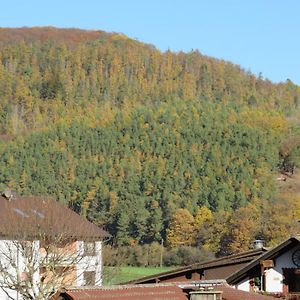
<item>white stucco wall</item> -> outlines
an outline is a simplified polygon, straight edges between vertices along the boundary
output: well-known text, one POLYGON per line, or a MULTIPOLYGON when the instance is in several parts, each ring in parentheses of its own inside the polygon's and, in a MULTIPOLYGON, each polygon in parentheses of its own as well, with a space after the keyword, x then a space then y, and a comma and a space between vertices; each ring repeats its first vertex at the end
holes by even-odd
MULTIPOLYGON (((75 285, 80 286, 85 285, 83 271, 95 271, 96 283, 95 285, 102 286, 102 242, 98 240, 95 244, 95 256, 85 256, 76 266, 77 281, 75 285)), ((16 247, 14 247, 15 243, 14 241, 6 240, 0 238, 0 259, 2 266, 5 266, 8 271, 17 276, 17 269, 19 277, 25 270, 24 257, 18 252, 16 247), (14 259, 18 267, 17 268, 12 267, 11 261, 6 259, 4 253, 11 250, 13 251, 11 255, 14 259)), ((0 300, 5 300, 10 299, 2 289, 1 283, 3 287, 3 277, 1 277, 1 271, 0 274, 0 300)), ((39 250, 40 246, 39 241, 34 241, 33 244, 34 249, 37 256, 35 260, 39 264, 39 257, 41 254, 39 250)), ((5 289, 13 299, 18 300, 24 300, 16 291, 5 289)), ((84 242, 80 241, 76 242, 76 250, 79 251, 79 255, 83 255, 84 251, 84 242)), ((34 288, 37 287, 39 280, 39 271, 34 273, 34 282, 35 280, 34 288)), ((39 270, 39 265, 35 269, 39 270)))
MULTIPOLYGON (((25 272, 25 264, 24 257, 20 251, 19 251, 17 246, 16 241, 7 240, 1 239, 0 242, 0 255, 1 267, 5 269, 11 276, 16 278, 14 282, 17 282, 17 276, 22 277, 22 273, 25 272)), ((24 299, 18 293, 12 290, 4 288, 5 286, 5 282, 3 279, 3 273, 0 272, 0 299, 3 300, 9 299, 7 292, 13 299, 20 300, 24 299)), ((33 255, 36 255, 37 259, 36 260, 38 263, 39 249, 39 241, 33 241, 33 255)), ((39 273, 38 271, 34 273, 33 278, 34 280, 33 289, 37 288, 37 286, 39 279, 39 273)))
POLYGON ((243 280, 243 281, 236 285, 235 286, 236 289, 249 292, 250 286, 249 282, 249 278, 247 276, 247 278, 243 280))
MULTIPOLYGON (((13 299, 18 300, 23 300, 23 298, 19 295, 18 294, 18 293, 12 290, 6 290, 13 299)), ((11 300, 11 298, 9 298, 7 294, 1 289, 0 292, 0 299, 3 300, 11 300)))
POLYGON ((282 255, 278 257, 274 261, 275 265, 274 267, 270 269, 265 271, 266 277, 266 291, 269 292, 283 292, 283 278, 282 269, 285 268, 296 268, 296 267, 292 261, 292 254, 296 249, 300 249, 299 245, 296 246, 282 255))
POLYGON ((96 273, 96 285, 101 286, 102 286, 103 280, 103 271, 102 254, 102 243, 101 241, 97 241, 96 244, 96 255, 97 253, 96 259, 96 263, 95 267, 96 273))
MULTIPOLYGON (((84 272, 87 271, 95 271, 95 285, 100 286, 102 285, 103 278, 102 277, 102 242, 100 241, 96 241, 95 244, 95 256, 86 256, 78 263, 76 267, 77 277, 77 281, 76 285, 81 286, 85 285, 84 278, 84 272)), ((83 257, 84 249, 84 242, 82 241, 78 241, 77 244, 77 250, 83 257)))

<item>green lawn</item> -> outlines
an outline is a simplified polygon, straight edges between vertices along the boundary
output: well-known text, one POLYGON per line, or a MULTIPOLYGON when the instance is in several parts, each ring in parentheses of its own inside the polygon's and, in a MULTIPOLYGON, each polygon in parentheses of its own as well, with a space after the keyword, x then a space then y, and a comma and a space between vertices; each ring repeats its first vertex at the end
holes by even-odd
POLYGON ((104 285, 110 285, 125 282, 147 276, 167 271, 173 269, 172 267, 161 267, 163 268, 157 267, 132 267, 126 266, 128 267, 104 267, 104 285))

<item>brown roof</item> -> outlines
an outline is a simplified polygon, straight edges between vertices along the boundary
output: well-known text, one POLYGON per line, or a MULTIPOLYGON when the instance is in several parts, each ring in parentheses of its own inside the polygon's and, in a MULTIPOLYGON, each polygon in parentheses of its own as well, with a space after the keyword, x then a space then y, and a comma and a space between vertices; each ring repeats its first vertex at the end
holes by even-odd
POLYGON ((272 296, 269 296, 256 293, 252 292, 248 292, 236 289, 231 287, 227 285, 216 286, 215 289, 217 291, 222 291, 222 299, 225 300, 269 300, 276 299, 272 296))
MULTIPOLYGON (((89 300, 91 299, 98 300, 106 299, 123 300, 185 300, 189 299, 189 292, 195 293, 197 291, 201 293, 201 291, 193 287, 183 286, 179 283, 175 284, 154 284, 132 285, 105 287, 93 287, 71 288, 61 293, 58 293, 51 298, 51 300, 89 300)), ((222 293, 222 300, 269 300, 276 299, 272 296, 264 295, 256 293, 238 290, 231 287, 226 284, 221 284, 223 285, 212 286, 210 291, 218 291, 222 293)))
POLYGON ((137 285, 135 286, 132 285, 128 286, 116 286, 104 288, 85 288, 71 289, 61 294, 62 299, 75 300, 87 300, 94 299, 100 300, 104 299, 125 300, 187 300, 187 296, 182 290, 182 289, 174 285, 137 285))
MULTIPOLYGON (((165 278, 172 276, 175 277, 178 275, 188 272, 199 270, 203 270, 213 268, 217 268, 236 265, 239 270, 242 266, 252 261, 263 253, 267 251, 264 247, 261 249, 257 249, 248 251, 241 253, 231 255, 208 261, 201 263, 194 264, 179 268, 169 271, 156 274, 149 276, 144 277, 126 283, 145 283, 150 282, 157 279, 162 280, 165 278), (241 265, 240 267, 237 265, 241 265)), ((220 273, 218 278, 214 279, 220 279, 227 277, 226 273, 224 276, 220 273)))
POLYGON ((62 235, 69 238, 82 238, 83 240, 90 239, 96 240, 103 239, 110 236, 107 232, 88 221, 60 203, 49 198, 41 197, 14 197, 10 200, 4 197, 0 196, 0 234, 5 237, 12 238, 36 238, 42 235, 48 237, 62 235))

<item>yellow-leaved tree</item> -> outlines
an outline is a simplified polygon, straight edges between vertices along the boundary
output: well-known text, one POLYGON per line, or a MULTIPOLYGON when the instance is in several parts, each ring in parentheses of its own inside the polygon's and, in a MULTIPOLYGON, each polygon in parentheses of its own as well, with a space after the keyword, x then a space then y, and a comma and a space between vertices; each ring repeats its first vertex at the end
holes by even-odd
POLYGON ((195 243, 194 216, 193 218, 192 214, 186 209, 181 208, 176 210, 170 221, 169 227, 167 230, 167 242, 170 247, 175 247, 183 245, 188 246, 194 245, 195 243))
POLYGON ((195 221, 194 226, 195 224, 195 229, 197 230, 205 223, 211 220, 212 220, 213 216, 212 212, 208 207, 204 206, 201 206, 197 211, 195 217, 195 221))
POLYGON ((224 254, 240 253, 238 252, 246 251, 252 248, 253 242, 260 230, 261 218, 261 214, 259 208, 251 203, 245 206, 238 209, 233 213, 228 225, 229 227, 229 231, 227 236, 224 241, 227 244, 222 248, 227 249, 224 254))

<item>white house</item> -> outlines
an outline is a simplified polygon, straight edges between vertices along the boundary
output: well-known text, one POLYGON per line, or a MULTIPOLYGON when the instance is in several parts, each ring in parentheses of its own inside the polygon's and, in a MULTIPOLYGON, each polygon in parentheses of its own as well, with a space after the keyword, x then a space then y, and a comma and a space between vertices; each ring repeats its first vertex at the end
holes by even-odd
POLYGON ((296 236, 288 239, 272 249, 264 253, 236 272, 227 278, 227 282, 231 285, 235 286, 238 289, 246 291, 259 290, 271 293, 281 293, 285 295, 289 293, 300 293, 300 236, 296 236))
POLYGON ((102 285, 102 240, 109 238, 109 234, 61 204, 49 198, 37 197, 18 197, 7 194, 0 197, 0 300, 13 299, 44 299, 45 295, 49 296, 58 289, 68 286, 84 286, 89 285, 98 286, 102 285))

